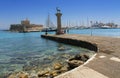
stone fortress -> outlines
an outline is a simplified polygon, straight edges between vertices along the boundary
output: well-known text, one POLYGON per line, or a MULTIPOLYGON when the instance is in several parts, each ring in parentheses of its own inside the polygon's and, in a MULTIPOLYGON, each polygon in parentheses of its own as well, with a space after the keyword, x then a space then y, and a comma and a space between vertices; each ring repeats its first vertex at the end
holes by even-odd
POLYGON ((21 23, 22 24, 11 24, 10 27, 10 31, 17 32, 37 32, 42 30, 43 29, 43 25, 30 24, 30 22, 27 18, 26 20, 22 20, 21 23))

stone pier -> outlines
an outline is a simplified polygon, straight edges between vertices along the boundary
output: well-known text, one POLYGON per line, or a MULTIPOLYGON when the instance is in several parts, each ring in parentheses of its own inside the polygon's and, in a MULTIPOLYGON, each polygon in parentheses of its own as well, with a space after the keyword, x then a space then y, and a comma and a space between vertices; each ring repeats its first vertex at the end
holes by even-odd
POLYGON ((69 44, 75 45, 86 48, 91 50, 96 51, 96 54, 83 65, 76 68, 72 70, 60 75, 54 78, 120 78, 120 38, 103 37, 97 36, 78 35, 76 34, 64 34, 62 35, 41 35, 41 37, 57 41, 69 44))

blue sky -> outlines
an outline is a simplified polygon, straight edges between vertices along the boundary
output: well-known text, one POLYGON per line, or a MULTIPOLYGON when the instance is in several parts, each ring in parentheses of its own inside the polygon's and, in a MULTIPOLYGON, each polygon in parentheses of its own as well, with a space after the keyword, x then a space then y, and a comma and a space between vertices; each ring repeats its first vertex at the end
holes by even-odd
POLYGON ((44 25, 48 15, 49 12, 50 16, 50 17, 53 23, 56 24, 56 17, 55 15, 56 11, 56 7, 59 7, 61 10, 63 14, 62 19, 62 24, 64 25, 69 21, 73 24, 77 24, 75 23, 82 24, 86 24, 88 17, 88 20, 93 21, 99 21, 107 23, 105 22, 110 22, 112 21, 118 24, 120 24, 119 22, 120 20, 120 0, 0 0, 0 29, 5 29, 10 27, 10 24, 16 24, 20 23, 21 20, 23 20, 27 18, 32 22, 30 23, 38 24, 42 24, 44 25))

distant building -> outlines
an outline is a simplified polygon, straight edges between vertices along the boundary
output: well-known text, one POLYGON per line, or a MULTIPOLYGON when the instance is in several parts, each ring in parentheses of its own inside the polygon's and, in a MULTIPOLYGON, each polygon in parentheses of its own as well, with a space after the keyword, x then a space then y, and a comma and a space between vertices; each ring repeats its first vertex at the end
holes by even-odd
POLYGON ((23 25, 30 25, 30 21, 27 19, 26 20, 22 20, 21 23, 23 25))
POLYGON ((117 24, 113 23, 108 23, 104 24, 106 23, 100 23, 96 22, 92 24, 92 28, 117 28, 119 26, 117 24))
POLYGON ((43 25, 30 24, 30 22, 27 18, 26 20, 22 20, 21 23, 22 24, 11 24, 10 27, 10 31, 21 32, 34 32, 41 31, 43 29, 43 25))

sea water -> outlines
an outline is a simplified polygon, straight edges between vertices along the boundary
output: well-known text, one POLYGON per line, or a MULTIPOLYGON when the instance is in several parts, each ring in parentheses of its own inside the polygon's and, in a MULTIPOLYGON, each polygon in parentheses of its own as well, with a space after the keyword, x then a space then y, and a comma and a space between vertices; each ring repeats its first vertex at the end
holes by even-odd
MULTIPOLYGON (((4 77, 2 75, 7 75, 13 72, 26 71, 30 71, 35 70, 37 71, 42 68, 46 68, 51 66, 54 62, 64 62, 68 59, 74 55, 82 53, 85 53, 91 56, 95 53, 94 52, 86 49, 75 46, 65 44, 56 42, 54 41, 48 40, 40 37, 41 34, 46 34, 42 32, 20 33, 5 31, 0 31, 0 70, 0 77, 4 77), (65 49, 64 50, 60 50, 61 47, 65 49)), ((101 36, 118 37, 120 37, 120 29, 87 29, 83 29, 81 30, 69 30, 69 34, 80 34, 91 35, 92 32, 92 35, 101 36)), ((51 34, 55 33, 53 32, 54 33, 49 33, 51 34)))
MULTIPOLYGON (((12 73, 13 72, 26 71, 30 71, 34 70, 37 71, 42 68, 46 68, 52 66, 53 63, 56 62, 64 62, 72 56, 76 54, 82 53, 86 53, 90 55, 92 55, 95 53, 86 49, 75 46, 64 44, 42 38, 41 37, 40 35, 46 33, 40 32, 22 33, 13 32, 5 31, 0 31, 0 75, 8 75, 12 73), (64 50, 60 50, 60 48, 64 48, 64 50)), ((4 76, 0 76, 1 77, 3 77, 4 76)))
POLYGON ((87 35, 100 36, 113 37, 115 37, 120 38, 120 29, 73 29, 75 30, 70 30, 69 33, 72 34, 83 34, 87 35))

